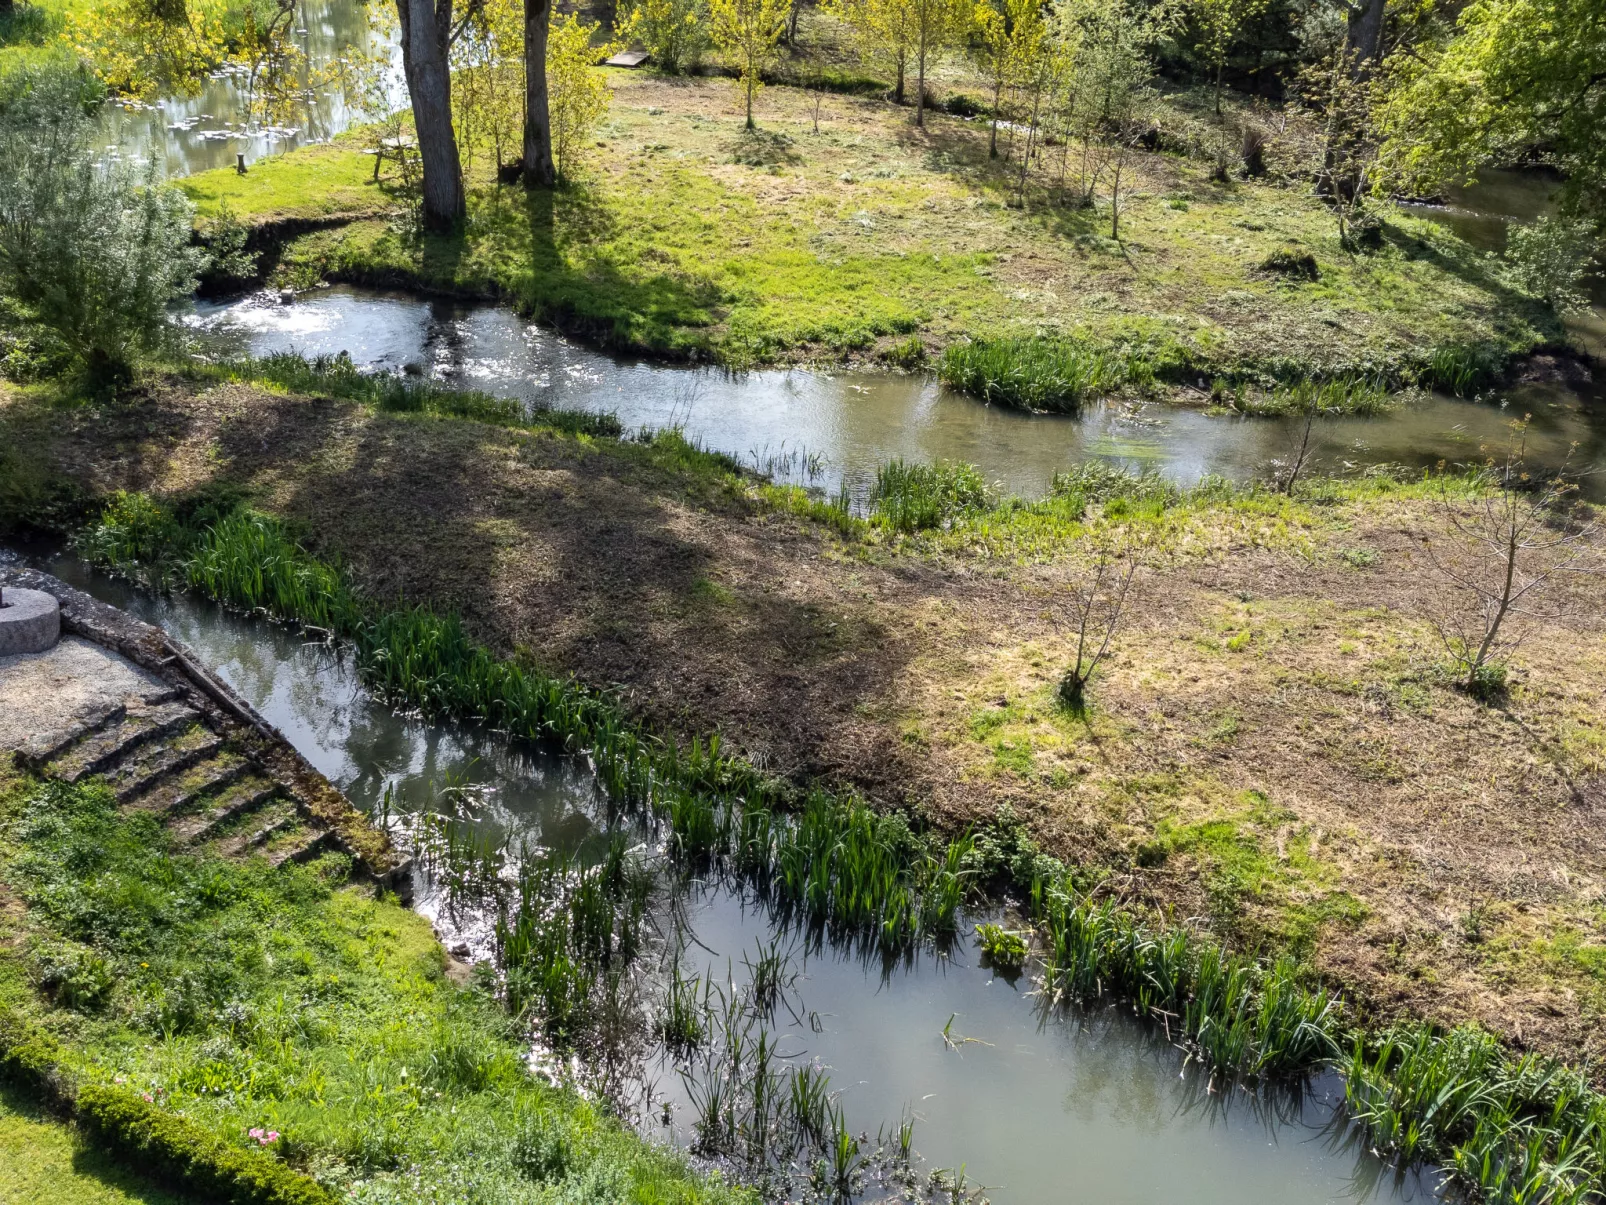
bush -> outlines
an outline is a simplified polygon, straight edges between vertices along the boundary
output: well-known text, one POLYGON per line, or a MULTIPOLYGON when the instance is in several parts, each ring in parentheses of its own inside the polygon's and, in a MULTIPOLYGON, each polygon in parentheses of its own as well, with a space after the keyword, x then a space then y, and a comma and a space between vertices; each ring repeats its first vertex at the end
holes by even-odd
POLYGON ((89 151, 90 118, 85 109, 86 85, 79 69, 47 63, 11 73, 0 86, 0 197, 0 290, 14 298, 26 317, 55 336, 96 386, 114 386, 129 379, 135 359, 167 343, 172 331, 166 307, 194 289, 204 254, 190 245, 192 208, 183 194, 158 182, 153 164, 141 178, 125 163, 97 164, 89 151))
POLYGON ((1542 217, 1530 224, 1516 226, 1511 230, 1506 254, 1515 280, 1523 290, 1541 299, 1558 313, 1587 309, 1590 300, 1579 286, 1597 252, 1598 242, 1589 222, 1542 217))

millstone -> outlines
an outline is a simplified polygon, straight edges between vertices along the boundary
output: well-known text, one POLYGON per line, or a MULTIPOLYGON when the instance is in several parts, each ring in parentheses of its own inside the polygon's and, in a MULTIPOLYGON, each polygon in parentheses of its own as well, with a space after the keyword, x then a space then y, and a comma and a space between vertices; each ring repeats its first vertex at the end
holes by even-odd
POLYGON ((53 647, 60 635, 60 605, 55 596, 44 591, 6 586, 0 594, 0 656, 40 652, 53 647))

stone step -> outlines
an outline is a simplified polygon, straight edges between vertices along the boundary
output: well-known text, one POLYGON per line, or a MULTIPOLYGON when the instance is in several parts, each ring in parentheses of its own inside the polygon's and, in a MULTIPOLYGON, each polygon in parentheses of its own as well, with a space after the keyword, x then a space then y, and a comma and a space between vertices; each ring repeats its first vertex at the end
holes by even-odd
POLYGON ((81 716, 68 727, 32 736, 17 750, 25 764, 35 769, 59 756, 71 746, 93 732, 122 720, 127 708, 119 703, 100 706, 81 716))
POLYGON ((91 732, 43 768, 46 775, 74 783, 88 776, 102 772, 145 742, 166 737, 200 721, 200 713, 180 703, 166 703, 147 709, 126 713, 118 723, 91 732))
POLYGON ((104 773, 120 803, 126 803, 149 790, 159 783, 213 756, 221 750, 223 741, 199 724, 167 741, 147 741, 104 773))
POLYGON ((201 801, 201 810, 172 819, 167 826, 180 840, 194 844, 209 840, 224 826, 236 818, 256 810, 276 796, 281 791, 278 783, 253 773, 241 776, 214 797, 201 801))
POLYGON ((144 793, 127 801, 130 807, 154 812, 175 813, 191 807, 203 794, 220 791, 251 768, 251 763, 239 754, 226 750, 213 757, 163 779, 144 793))
POLYGON ((335 845, 334 833, 320 828, 309 827, 282 844, 270 849, 268 856, 269 864, 276 868, 289 863, 307 860, 335 845))
POLYGON ((220 833, 215 848, 216 852, 225 857, 243 857, 262 850, 268 843, 302 826, 302 819, 293 800, 282 797, 270 801, 256 810, 238 818, 239 822, 220 827, 228 831, 220 833))

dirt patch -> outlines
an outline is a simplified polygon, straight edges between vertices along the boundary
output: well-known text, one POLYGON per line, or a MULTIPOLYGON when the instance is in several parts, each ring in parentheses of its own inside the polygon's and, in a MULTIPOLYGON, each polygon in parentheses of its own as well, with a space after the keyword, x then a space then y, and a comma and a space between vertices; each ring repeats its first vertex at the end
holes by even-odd
POLYGON ((1423 535, 1443 536, 1443 506, 1422 489, 1359 489, 1292 502, 1271 498, 1178 506, 1150 524, 1130 620, 1093 689, 1094 711, 1074 718, 1054 702, 1068 644, 1059 598, 1088 562, 1077 528, 1041 538, 956 533, 923 542, 849 541, 773 511, 749 484, 678 467, 652 446, 374 414, 349 404, 281 397, 253 388, 168 386, 132 406, 43 424, 19 395, 0 405, 0 432, 85 489, 140 488, 169 494, 225 485, 291 521, 315 551, 341 560, 372 595, 454 609, 494 648, 620 691, 637 716, 680 735, 713 730, 772 773, 848 786, 955 826, 987 818, 1009 803, 1051 849, 1079 862, 1106 892, 1193 918, 1240 946, 1301 952, 1375 1013, 1481 1020, 1513 1041, 1593 1063, 1606 1051, 1599 1018, 1606 1005, 1606 603, 1594 579, 1559 580, 1513 664, 1513 692, 1501 706, 1479 704, 1447 684, 1428 617, 1447 603, 1444 583, 1422 555, 1423 535))

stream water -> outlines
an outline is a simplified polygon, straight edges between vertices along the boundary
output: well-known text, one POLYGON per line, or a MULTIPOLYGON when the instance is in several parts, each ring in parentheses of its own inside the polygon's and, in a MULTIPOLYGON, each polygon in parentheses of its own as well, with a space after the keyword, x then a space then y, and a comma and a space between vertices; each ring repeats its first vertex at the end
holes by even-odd
MULTIPOLYGON (((386 42, 372 30, 363 5, 352 0, 299 0, 293 37, 315 75, 305 77, 310 87, 291 124, 276 128, 251 119, 249 73, 230 69, 201 80, 192 95, 169 95, 149 104, 133 101, 106 105, 99 130, 107 151, 143 160, 155 157, 168 178, 234 165, 238 154, 244 154, 248 164, 268 155, 331 139, 358 119, 347 101, 348 68, 354 56, 388 48, 386 42)), ((401 102, 398 83, 391 88, 401 102)))
MULTIPOLYGON (((681 426, 689 437, 785 480, 835 491, 844 481, 857 499, 865 496, 879 466, 894 457, 923 462, 946 458, 975 464, 1005 491, 1032 498, 1046 493, 1056 472, 1089 458, 1158 470, 1190 484, 1208 472, 1248 479, 1297 445, 1297 420, 1225 417, 1157 403, 1094 405, 1077 416, 1032 415, 980 403, 921 374, 776 370, 736 373, 616 357, 578 345, 500 306, 466 304, 341 286, 305 294, 289 305, 266 293, 221 303, 197 302, 189 320, 215 354, 349 354, 360 367, 419 372, 448 383, 538 404, 616 413, 628 428, 681 426)), ((1319 466, 1340 473, 1382 463, 1419 468, 1481 460, 1484 448, 1503 448, 1512 419, 1531 413, 1530 454, 1535 465, 1558 465, 1576 443, 1575 466, 1606 466, 1606 401, 1555 385, 1515 387, 1496 401, 1470 401, 1436 394, 1379 418, 1334 418, 1317 425, 1315 452, 1319 466)), ((1606 482, 1595 478, 1587 488, 1599 494, 1606 482)))
MULTIPOLYGON (((915 1146, 932 1166, 959 1168, 996 1203, 1097 1202, 1106 1205, 1205 1204, 1440 1201, 1431 1174, 1397 1175, 1370 1154, 1341 1114, 1342 1087, 1333 1076, 1275 1096, 1212 1084, 1158 1034, 1115 1009, 1039 1015, 1026 977, 1013 984, 979 967, 967 940, 948 956, 926 955, 892 967, 830 944, 799 954, 798 1024, 782 1011, 782 1055, 815 1061, 829 1073, 851 1126, 871 1132, 912 1109, 915 1146), (979 1040, 951 1048, 941 1035, 952 1016, 954 1033, 979 1040)), ((395 713, 371 698, 339 657, 288 630, 185 596, 157 597, 106 577, 68 556, 39 562, 60 577, 173 633, 253 705, 360 806, 376 806, 388 791, 401 806, 423 806, 444 779, 472 785, 485 823, 551 843, 571 842, 598 822, 600 798, 583 762, 521 747, 469 726, 431 723, 395 713)), ((720 886, 709 885, 681 902, 696 942, 686 957, 688 968, 743 978, 742 954, 776 934, 767 913, 720 886)), ((686 1087, 666 1054, 648 1053, 643 1075, 673 1108, 666 1128, 655 1106, 642 1126, 651 1136, 686 1145, 692 1117, 686 1087)), ((422 880, 419 908, 429 916, 438 904, 422 880)), ((436 916, 448 942, 473 938, 436 916)))

